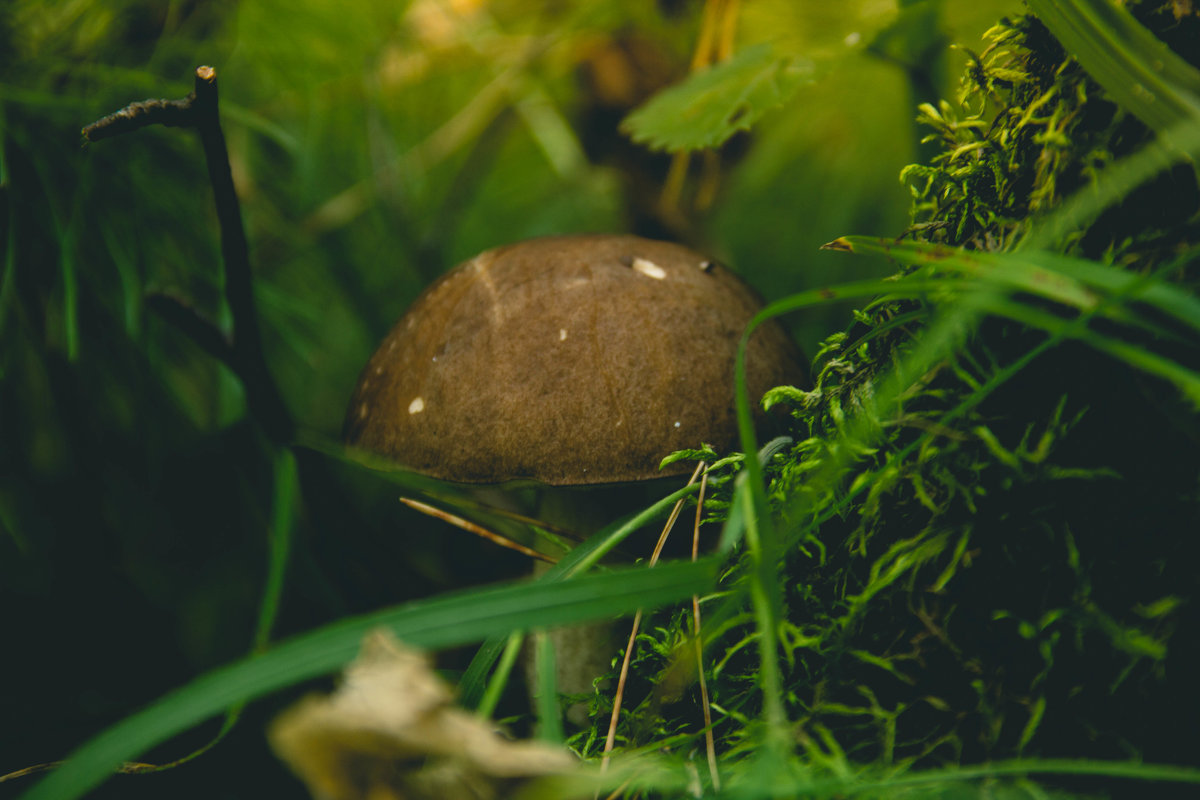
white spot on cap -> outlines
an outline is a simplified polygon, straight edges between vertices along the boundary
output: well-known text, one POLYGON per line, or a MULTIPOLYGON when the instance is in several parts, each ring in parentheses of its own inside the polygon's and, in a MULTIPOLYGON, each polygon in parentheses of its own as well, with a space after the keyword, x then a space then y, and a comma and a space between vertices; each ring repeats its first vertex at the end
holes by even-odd
POLYGON ((382 366, 377 366, 375 370, 375 375, 378 375, 377 376, 382 374, 383 370, 382 366))
POLYGON ((635 257, 631 265, 633 269, 649 277, 661 280, 666 277, 666 272, 660 266, 649 260, 635 257))
POLYGON ((368 406, 365 402, 361 404, 359 411, 359 415, 360 419, 365 418, 368 413, 368 406))
POLYGON ((675 429, 676 428, 679 428, 681 425, 682 424, 678 421, 677 420, 674 424, 675 429))
POLYGON ((425 408, 425 403, 422 397, 416 397, 409 405, 408 410, 410 414, 414 414, 421 413, 425 408))
POLYGON ((567 329, 560 329, 559 334, 559 341, 565 341, 567 337, 567 329))

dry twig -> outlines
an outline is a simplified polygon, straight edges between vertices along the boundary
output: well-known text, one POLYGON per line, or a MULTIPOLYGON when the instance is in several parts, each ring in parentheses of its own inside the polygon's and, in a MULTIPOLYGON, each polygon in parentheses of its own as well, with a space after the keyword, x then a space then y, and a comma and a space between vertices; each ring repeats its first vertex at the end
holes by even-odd
MULTIPOLYGON (((634 650, 643 612, 639 609, 635 615, 625 652, 614 698, 613 709, 607 733, 601 766, 602 771, 607 770, 611 752, 614 746, 616 729, 622 706, 625 685, 628 677, 632 654, 634 650)), ((676 504, 663 528, 649 562, 650 567, 656 564, 670 532, 679 516, 685 499, 681 498, 676 504)), ((693 472, 688 482, 689 486, 697 480, 704 467, 702 461, 693 472)))
POLYGON ((283 444, 291 442, 294 431, 292 419, 270 374, 263 354, 246 239, 223 133, 220 126, 216 69, 203 65, 195 70, 195 89, 181 100, 153 99, 134 103, 83 128, 82 134, 89 143, 132 132, 151 125, 194 128, 199 134, 204 152, 221 232, 221 248, 225 271, 225 296, 233 321, 233 334, 227 348, 219 345, 227 339, 218 327, 193 312, 186 312, 174 301, 151 302, 151 307, 195 342, 227 364, 240 379, 245 389, 249 410, 273 442, 283 444))

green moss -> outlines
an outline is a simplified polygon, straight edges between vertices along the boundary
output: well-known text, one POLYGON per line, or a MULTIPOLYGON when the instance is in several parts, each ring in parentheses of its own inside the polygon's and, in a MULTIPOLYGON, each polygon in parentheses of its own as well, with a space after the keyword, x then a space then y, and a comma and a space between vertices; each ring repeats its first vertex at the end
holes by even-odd
MULTIPOLYGON (((1058 345, 1023 367, 997 391, 980 391, 992 376, 1030 351, 1043 336, 1008 323, 986 321, 967 335, 957 352, 916 381, 885 417, 872 418, 879 378, 919 343, 933 309, 907 301, 877 303, 856 314, 852 327, 827 339, 814 360, 812 387, 775 389, 766 400, 791 408, 793 444, 768 464, 769 494, 789 549, 780 573, 787 616, 780 632, 787 704, 795 745, 808 762, 837 771, 852 763, 898 768, 1030 756, 1193 762, 1200 735, 1174 724, 1180 708, 1200 709, 1196 557, 1200 502, 1195 430, 1164 387, 1081 345, 1058 345)), ((968 65, 957 101, 921 106, 921 116, 942 148, 930 163, 903 170, 914 194, 912 237, 984 250, 1006 250, 1028 230, 1032 219, 1093 179, 1099 169, 1151 139, 1151 132, 1108 100, 1036 18, 1005 20, 988 33, 989 47, 968 65)), ((1071 240, 1067 251, 1143 271, 1200 241, 1193 219, 1198 206, 1194 173, 1185 166, 1138 190, 1071 240)), ((672 705, 656 690, 689 654, 687 614, 652 620, 628 692, 636 711, 623 721, 619 737, 629 746, 644 746, 692 731, 686 747, 697 746, 700 725, 694 684, 672 705)), ((704 639, 719 747, 735 758, 752 738, 745 724, 762 710, 750 615, 714 600, 704 639)), ((712 475, 717 520, 728 510, 737 458, 712 475)), ((1132 4, 1143 21, 1181 26, 1163 3, 1132 4)), ((1177 37, 1194 60, 1198 38, 1177 37)), ((734 566, 729 588, 745 577, 734 566)))
MULTIPOLYGON (((942 150, 930 163, 909 165, 900 176, 913 193, 913 234, 928 240, 987 250, 1006 250, 1026 232, 1034 219, 1092 181, 1106 165, 1137 150, 1153 137, 1149 129, 1106 97, 1035 16, 1023 16, 1000 23, 987 33, 988 47, 971 61, 961 80, 957 101, 921 105, 918 120, 931 130, 925 141, 938 141, 942 150)), ((1183 165, 1142 187, 1072 240, 1070 250, 1094 258, 1114 259, 1123 254, 1136 257, 1143 267, 1154 249, 1166 250, 1179 242, 1184 229, 1194 236, 1194 226, 1186 224, 1200 206, 1192 168, 1183 165)), ((1134 10, 1182 47, 1180 54, 1194 64, 1200 61, 1200 38, 1181 35, 1198 27, 1195 15, 1178 20, 1160 3, 1133 3, 1134 10)))

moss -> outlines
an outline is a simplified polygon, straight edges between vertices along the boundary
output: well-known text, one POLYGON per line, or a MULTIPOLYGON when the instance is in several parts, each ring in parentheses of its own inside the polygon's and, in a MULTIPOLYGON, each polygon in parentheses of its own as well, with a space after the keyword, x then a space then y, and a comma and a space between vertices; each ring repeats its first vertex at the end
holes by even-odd
MULTIPOLYGON (((866 419, 867 440, 847 436, 848 419, 863 424, 878 377, 921 340, 928 309, 911 301, 874 304, 826 342, 813 362, 813 387, 779 389, 768 397, 792 409, 794 445, 768 465, 769 492, 789 546, 783 569, 786 700, 798 747, 809 760, 923 766, 1025 756, 1193 761, 1200 734, 1174 725, 1179 708, 1199 708, 1200 636, 1195 530, 1200 530, 1200 485, 1194 425, 1160 385, 1081 345, 1056 345, 984 398, 979 387, 1042 340, 1040 334, 990 320, 971 332, 955 355, 919 379, 888 418, 866 419), (966 402, 968 409, 947 421, 947 413, 966 402)), ((942 148, 929 164, 909 166, 902 176, 913 191, 913 224, 907 236, 976 249, 1006 250, 1028 229, 1031 220, 1091 180, 1099 169, 1151 139, 1147 128, 1112 104, 1035 18, 1023 15, 992 28, 987 49, 969 62, 958 99, 921 107, 921 117, 942 148)), ((1199 197, 1191 167, 1174 170, 1133 194, 1069 243, 1073 253, 1144 271, 1200 240, 1194 221, 1199 197)), ((749 617, 717 606, 706 635, 719 746, 736 755, 760 706, 749 617)), ((655 698, 655 684, 683 657, 687 616, 652 620, 628 696, 655 698)), ((700 727, 694 703, 648 702, 624 722, 621 734, 630 746, 700 727)), ((1195 63, 1199 38, 1180 35, 1195 19, 1180 21, 1161 3, 1133 3, 1134 11, 1195 63)), ((725 514, 737 458, 715 476, 715 519, 725 514)))
MULTIPOLYGON (((928 165, 910 165, 901 175, 913 194, 912 233, 924 239, 986 250, 1006 250, 1028 229, 1033 219, 1090 182, 1106 165, 1137 150, 1153 138, 1151 131, 1108 99, 1035 16, 1023 16, 1003 21, 987 33, 988 48, 973 58, 961 80, 957 101, 921 105, 918 119, 932 130, 926 139, 938 141, 943 149, 928 165)), ((1200 207, 1194 171, 1184 164, 1141 187, 1075 237, 1069 250, 1091 258, 1137 260, 1144 269, 1157 251, 1166 251, 1196 233, 1189 221, 1200 207)), ((1196 27, 1196 16, 1177 20, 1165 3, 1132 3, 1133 10, 1180 48, 1180 55, 1194 64, 1200 63, 1200 39, 1179 35, 1196 27)))

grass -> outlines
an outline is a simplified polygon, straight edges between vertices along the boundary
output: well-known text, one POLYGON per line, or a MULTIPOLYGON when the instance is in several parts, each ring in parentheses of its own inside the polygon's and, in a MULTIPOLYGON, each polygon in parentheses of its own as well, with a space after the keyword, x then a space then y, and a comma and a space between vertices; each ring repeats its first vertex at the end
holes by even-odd
MULTIPOLYGON (((915 202, 909 239, 842 236, 825 255, 887 258, 896 275, 826 282, 766 305, 742 338, 767 319, 856 305, 849 328, 826 336, 816 351, 813 386, 776 389, 767 398, 792 416, 786 436, 759 447, 740 354, 735 376, 742 453, 709 467, 709 519, 722 527, 716 554, 698 563, 607 569, 600 560, 638 528, 696 490, 681 490, 588 539, 539 581, 462 590, 396 605, 374 591, 323 574, 314 532, 345 531, 346 574, 360 577, 381 552, 324 493, 367 504, 371 485, 391 504, 398 489, 479 515, 449 488, 403 472, 378 475, 353 464, 304 421, 328 415, 343 393, 325 387, 293 405, 305 446, 239 430, 251 417, 179 400, 206 376, 202 355, 141 312, 143 291, 179 270, 201 312, 223 319, 217 283, 169 262, 193 258, 208 231, 165 226, 144 251, 82 213, 102 172, 135 176, 116 209, 148 207, 149 222, 169 219, 178 196, 156 205, 136 158, 177 159, 171 132, 146 134, 149 157, 127 148, 95 165, 34 160, 31 174, 0 160, 8 208, 0 331, 20 333, 3 353, 7 398, 37 434, 4 433, 34 465, 0 490, 0 520, 26 565, 50 564, 48 530, 22 499, 22 487, 43 491, 79 457, 116 497, 124 473, 154 472, 137 449, 99 457, 68 407, 84 387, 97 386, 102 421, 115 429, 130 385, 163 402, 144 430, 168 452, 224 435, 250 457, 243 502, 224 506, 258 543, 236 575, 250 589, 235 597, 250 656, 206 644, 200 667, 171 673, 176 686, 139 712, 122 711, 23 797, 76 798, 99 786, 114 769, 210 718, 300 687, 347 664, 367 631, 384 625, 411 644, 436 649, 481 642, 457 683, 464 706, 500 711, 522 631, 646 610, 611 772, 579 778, 588 789, 658 796, 821 797, 1120 795, 1200 783, 1190 733, 1173 734, 1172 716, 1194 707, 1194 575, 1195 468, 1184 463, 1200 399, 1194 213, 1112 224, 1142 186, 1187 173, 1200 147, 1195 68, 1165 52, 1133 14, 1161 23, 1159 4, 1030 3, 1045 24, 1015 19, 993 30, 993 49, 968 61, 962 99, 923 112, 941 147, 932 162, 904 172, 915 202), (686 669, 698 646, 705 659, 721 790, 699 762, 705 726, 686 669), (62 169, 90 170, 88 182, 22 216, 9 186, 52 185, 62 169), (21 266, 37 236, 59 243, 55 284, 32 287, 21 266), (331 613, 297 620, 288 609, 329 589, 331 613), (105 242, 110 273, 88 272, 85 242, 105 242), (705 612, 699 644, 681 602, 696 593, 705 612), (112 343, 115 378, 94 382, 112 343), (38 327, 51 329, 55 349, 31 343, 38 327), (1134 72, 1153 92, 1127 91, 1134 72), (43 319, 33 298, 56 298, 43 319)), ((416 103, 388 134, 408 144, 409 187, 337 180, 346 163, 396 163, 389 145, 373 158, 335 144, 315 159, 308 136, 326 145, 346 135, 337 93, 237 104, 234 167, 256 170, 271 199, 247 198, 247 221, 273 275, 265 348, 297 354, 276 372, 284 387, 305 383, 300 362, 328 363, 366 343, 368 324, 352 322, 321 350, 304 339, 308 324, 347 318, 356 303, 385 319, 376 299, 380 274, 340 275, 322 264, 400 252, 408 281, 495 230, 421 242, 422 216, 461 204, 536 206, 574 181, 608 187, 598 206, 621 207, 611 184, 588 182, 585 148, 555 104, 569 89, 553 48, 516 18, 475 22, 456 50, 470 76, 401 57, 371 85, 342 67, 324 84, 387 95, 389 79, 412 91, 408 70, 433 70, 429 83, 474 113, 435 160, 419 160, 444 118, 416 103), (503 191, 504 167, 463 174, 509 95, 472 92, 513 74, 518 134, 478 157, 543 163, 518 196, 503 191), (353 216, 324 215, 320 234, 299 232, 287 222, 339 195, 336 186, 362 200, 353 216), (292 159, 302 160, 308 207, 278 189, 292 159), (534 44, 516 65, 492 59, 509 35, 534 44), (307 129, 288 123, 307 112, 325 120, 307 129), (457 200, 429 188, 463 181, 457 200), (389 219, 370 211, 377 202, 397 212, 389 219), (400 218, 402 245, 385 229, 400 218)), ((154 575, 153 542, 133 516, 118 516, 115 538, 135 583, 171 598, 170 573, 154 575)), ((460 540, 395 559, 394 582, 434 583, 460 561, 460 540)), ((567 738, 584 756, 597 757, 612 698, 596 693, 592 727, 567 738)), ((3 102, 63 115, 47 90, 4 87, 3 102)), ((591 10, 538 24, 583 42, 591 10)), ((185 473, 201 495, 223 485, 198 467, 185 473)), ((564 217, 589 219, 592 200, 571 199, 564 217)), ((29 128, 5 134, 23 151, 35 150, 29 128)), ((663 20, 637 22, 679 48, 663 20)), ((86 618, 85 601, 65 595, 66 614, 86 618)), ((1159 190, 1166 205, 1194 200, 1159 190)), ((349 25, 338 36, 371 38, 349 25)))

